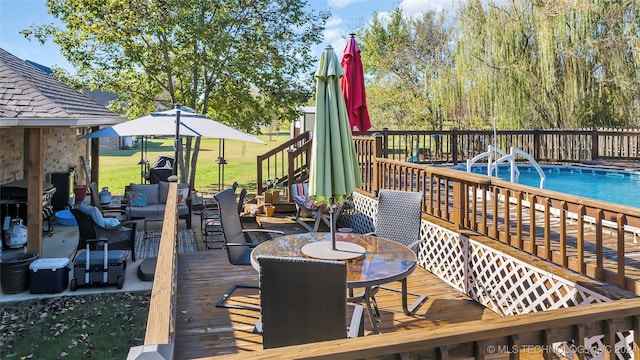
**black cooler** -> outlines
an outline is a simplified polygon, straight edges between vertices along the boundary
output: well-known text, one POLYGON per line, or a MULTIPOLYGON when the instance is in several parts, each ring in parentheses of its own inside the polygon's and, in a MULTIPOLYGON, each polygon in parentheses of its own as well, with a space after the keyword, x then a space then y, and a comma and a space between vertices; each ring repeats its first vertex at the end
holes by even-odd
POLYGON ((33 261, 29 266, 30 274, 29 289, 30 293, 34 294, 53 293, 59 293, 63 291, 67 288, 69 281, 69 258, 43 258, 33 261))
POLYGON ((75 259, 74 264, 73 277, 71 281, 70 290, 75 291, 78 286, 93 286, 116 285, 118 289, 122 289, 125 280, 126 272, 126 253, 122 250, 108 250, 104 251, 98 250, 92 250, 80 253, 75 259), (87 264, 87 256, 89 260, 87 264))

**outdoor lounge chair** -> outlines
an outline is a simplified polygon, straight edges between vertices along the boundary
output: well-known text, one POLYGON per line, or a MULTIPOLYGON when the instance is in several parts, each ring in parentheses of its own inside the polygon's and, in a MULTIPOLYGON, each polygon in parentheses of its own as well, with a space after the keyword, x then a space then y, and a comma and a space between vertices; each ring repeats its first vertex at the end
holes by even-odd
MULTIPOLYGON (((321 219, 327 226, 331 226, 329 214, 325 212, 323 208, 316 205, 315 201, 309 197, 308 189, 308 185, 307 181, 302 183, 296 183, 291 186, 291 191, 292 197, 296 206, 296 216, 295 221, 304 227, 308 232, 317 232, 319 228, 321 219), (300 217, 303 211, 311 215, 315 219, 313 227, 310 226, 304 221, 300 217)), ((337 213, 333 218, 337 219, 337 213)))
POLYGON ((72 209, 70 210, 77 222, 79 232, 78 243, 74 256, 80 250, 86 248, 88 240, 95 240, 106 241, 110 249, 115 250, 131 250, 131 260, 136 262, 135 245, 135 236, 137 223, 134 221, 128 221, 120 222, 116 225, 111 227, 107 226, 104 222, 106 218, 102 218, 102 224, 100 220, 101 216, 97 208, 85 205, 79 209, 72 209))
MULTIPOLYGON (((229 261, 232 265, 251 265, 250 258, 252 249, 264 241, 270 240, 272 235, 285 235, 281 231, 262 229, 243 229, 238 212, 238 206, 236 202, 236 196, 234 188, 228 188, 214 195, 214 198, 218 205, 222 233, 224 241, 223 246, 226 249, 229 261), (261 234, 265 235, 260 239, 256 241, 254 237, 245 236, 249 233, 261 234)), ((217 307, 236 308, 244 309, 261 310, 257 307, 229 304, 227 302, 236 288, 242 288, 259 289, 258 284, 234 284, 219 300, 216 304, 217 307)))
MULTIPOLYGON (((392 190, 381 190, 378 199, 378 208, 375 225, 375 235, 384 238, 398 242, 406 246, 415 252, 420 239, 423 195, 421 192, 412 192, 392 190)), ((407 291, 407 278, 401 280, 402 286, 402 290, 381 286, 379 288, 403 293, 403 309, 406 315, 411 315, 427 300, 428 296, 407 291), (407 294, 419 297, 411 306, 407 306, 407 294)))
POLYGON ((89 184, 90 194, 90 205, 97 207, 104 217, 114 217, 121 221, 127 220, 127 216, 123 207, 121 206, 116 206, 104 205, 101 203, 100 196, 98 190, 98 186, 96 182, 92 182, 89 184))
POLYGON ((287 257, 270 257, 264 256, 257 259, 260 265, 260 281, 261 287, 260 296, 263 345, 264 349, 284 346, 339 339, 349 337, 353 338, 364 334, 364 307, 355 305, 349 328, 347 327, 346 270, 346 262, 287 257))

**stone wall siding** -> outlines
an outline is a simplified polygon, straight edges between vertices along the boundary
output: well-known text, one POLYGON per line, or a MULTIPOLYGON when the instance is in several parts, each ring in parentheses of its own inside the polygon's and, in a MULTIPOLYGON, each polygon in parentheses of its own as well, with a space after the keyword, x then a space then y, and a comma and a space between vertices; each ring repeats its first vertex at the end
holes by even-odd
POLYGON ((118 137, 107 137, 105 138, 100 138, 100 150, 119 150, 120 148, 120 138, 118 137))
MULTIPOLYGON (((87 140, 76 140, 78 131, 74 128, 44 128, 44 157, 43 170, 45 183, 50 183, 50 173, 55 172, 66 172, 72 167, 76 167, 76 184, 86 184, 86 176, 80 160, 81 155, 88 161, 87 140)), ((0 184, 24 179, 26 168, 26 155, 25 138, 26 132, 25 128, 0 128, 0 184)))

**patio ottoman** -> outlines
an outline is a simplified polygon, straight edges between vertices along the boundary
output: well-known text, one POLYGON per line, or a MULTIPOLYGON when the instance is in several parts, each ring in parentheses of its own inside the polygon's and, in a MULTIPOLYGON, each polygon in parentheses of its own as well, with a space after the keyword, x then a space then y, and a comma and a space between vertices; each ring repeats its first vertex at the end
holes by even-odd
POLYGON ((69 280, 69 258, 43 258, 34 261, 29 265, 30 275, 30 281, 29 290, 32 294, 55 293, 59 293, 63 291, 67 288, 69 280))

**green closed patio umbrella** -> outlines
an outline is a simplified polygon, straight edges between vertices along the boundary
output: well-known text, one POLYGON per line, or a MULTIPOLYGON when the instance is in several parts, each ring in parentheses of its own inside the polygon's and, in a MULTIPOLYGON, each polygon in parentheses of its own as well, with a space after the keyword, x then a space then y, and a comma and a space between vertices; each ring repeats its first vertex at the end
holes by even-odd
MULTIPOLYGON (((356 152, 351 133, 348 115, 340 83, 341 78, 344 74, 340 61, 331 46, 327 46, 321 55, 318 67, 314 75, 316 83, 316 119, 313 132, 313 139, 311 153, 309 183, 309 195, 316 203, 328 205, 332 216, 336 204, 340 204, 358 187, 363 186, 358 164, 356 152)), ((331 235, 334 251, 335 249, 335 229, 331 218, 331 235)), ((337 258, 328 256, 324 258, 337 258)))
POLYGON ((339 59, 332 47, 328 46, 322 53, 318 67, 314 75, 316 83, 316 119, 314 127, 310 165, 309 194, 316 202, 321 204, 342 203, 351 193, 356 188, 362 186, 362 181, 358 165, 356 152, 351 133, 348 115, 340 83, 341 79, 344 75, 339 59))

